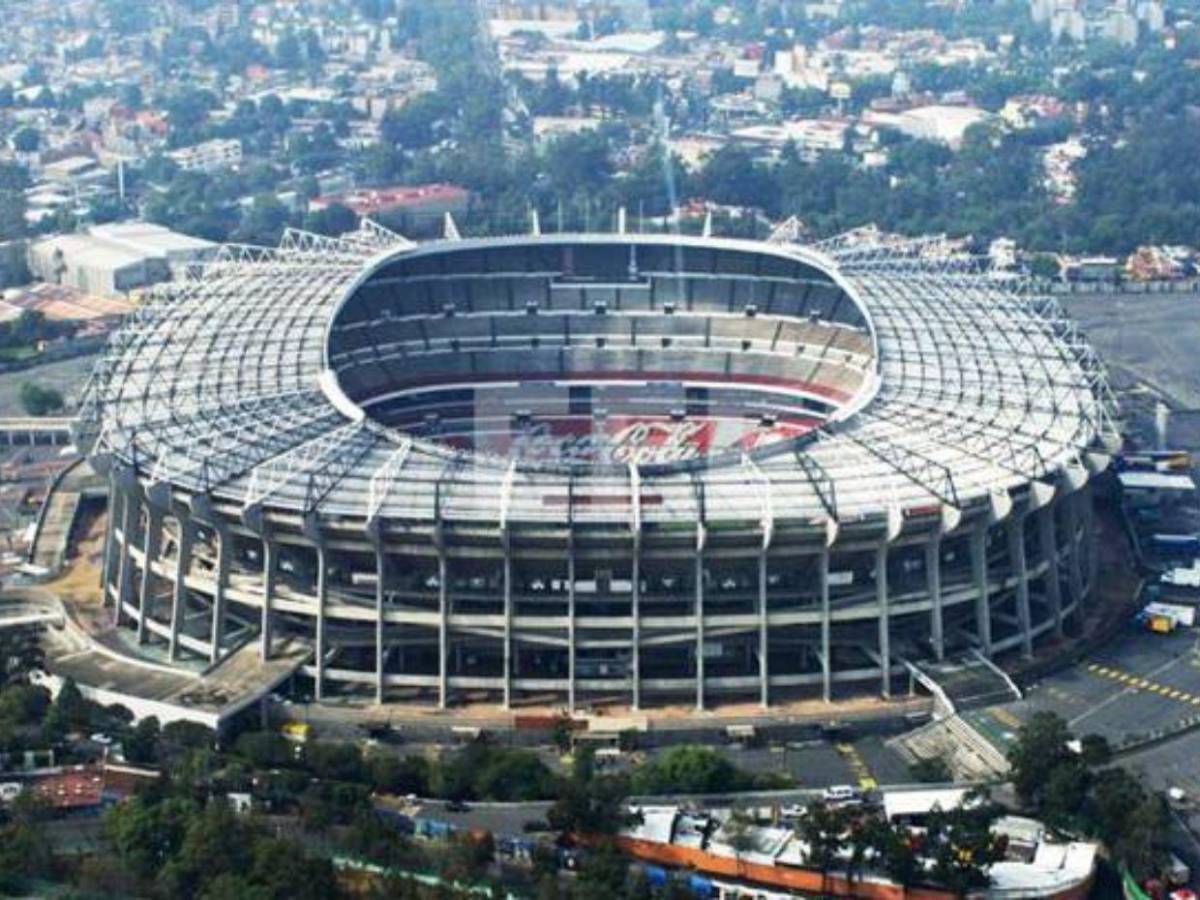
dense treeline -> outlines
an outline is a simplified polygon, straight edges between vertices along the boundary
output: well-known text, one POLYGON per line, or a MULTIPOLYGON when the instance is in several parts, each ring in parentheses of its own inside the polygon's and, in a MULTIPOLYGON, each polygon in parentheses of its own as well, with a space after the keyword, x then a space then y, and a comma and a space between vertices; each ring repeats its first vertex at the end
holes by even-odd
POLYGON ((1116 864, 1128 868, 1138 880, 1161 877, 1168 860, 1169 813, 1163 796, 1146 790, 1136 776, 1112 763, 1109 745, 1101 736, 1085 735, 1077 749, 1072 749, 1072 736, 1066 722, 1052 712, 1037 712, 1020 729, 1016 746, 1010 753, 1012 787, 1023 804, 1046 823, 1069 834, 1083 834, 1102 840, 1116 864))

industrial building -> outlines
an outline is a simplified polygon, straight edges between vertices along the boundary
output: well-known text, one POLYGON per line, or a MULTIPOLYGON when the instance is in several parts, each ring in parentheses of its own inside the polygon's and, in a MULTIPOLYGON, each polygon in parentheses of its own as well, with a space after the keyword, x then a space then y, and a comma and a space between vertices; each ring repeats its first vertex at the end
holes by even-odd
POLYGON ((465 702, 710 706, 735 699, 770 705, 793 698, 892 693, 915 665, 961 654, 1027 656, 1085 614, 1096 571, 1089 486, 1117 439, 1101 364, 1051 299, 934 239, 902 240, 867 232, 800 247, 783 230, 770 242, 628 233, 531 235, 412 243, 369 222, 338 240, 290 231, 277 251, 226 248, 197 275, 137 311, 95 373, 76 436, 111 488, 102 585, 120 623, 176 661, 218 661, 249 644, 268 660, 282 643, 310 649, 302 669, 320 700, 345 692, 443 707, 465 702))
POLYGON ((208 241, 181 234, 159 225, 142 222, 127 222, 94 226, 83 233, 58 235, 33 243, 29 249, 29 269, 36 277, 46 282, 73 287, 93 295, 110 296, 124 293, 181 275, 214 254, 217 246, 208 241))

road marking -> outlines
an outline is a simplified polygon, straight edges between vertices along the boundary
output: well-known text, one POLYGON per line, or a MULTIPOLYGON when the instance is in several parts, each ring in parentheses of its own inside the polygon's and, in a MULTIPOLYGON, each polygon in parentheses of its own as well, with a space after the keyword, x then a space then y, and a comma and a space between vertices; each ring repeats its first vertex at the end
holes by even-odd
POLYGON ((847 763, 860 787, 865 790, 871 790, 879 786, 868 766, 857 749, 852 744, 842 743, 836 746, 837 751, 847 763))
POLYGON ((1012 712, 1002 707, 997 707, 989 710, 992 716, 1003 724, 1015 729, 1019 729, 1022 724, 1019 718, 1015 716, 1012 712))
MULTIPOLYGON (((1125 685, 1128 691, 1142 691, 1151 692, 1166 698, 1195 705, 1200 705, 1200 698, 1180 689, 1167 685, 1151 681, 1137 675, 1098 665, 1093 663, 1087 666, 1088 670, 1125 685)), ((1110 697, 1072 722, 1072 724, 1114 699, 1110 697)))

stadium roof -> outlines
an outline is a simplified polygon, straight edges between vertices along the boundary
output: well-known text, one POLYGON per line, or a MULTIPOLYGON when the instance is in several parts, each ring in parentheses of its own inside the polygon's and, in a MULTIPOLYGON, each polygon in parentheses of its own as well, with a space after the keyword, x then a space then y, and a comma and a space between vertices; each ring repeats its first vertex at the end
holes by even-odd
POLYGON ((247 516, 265 509, 366 519, 462 520, 501 525, 562 520, 565 512, 546 498, 563 495, 573 522, 613 522, 761 522, 766 534, 777 520, 828 525, 831 540, 839 522, 884 515, 891 531, 907 515, 940 513, 951 528, 968 505, 990 502, 1001 515, 1012 505, 1009 492, 1033 484, 1050 493, 1059 476, 1079 484, 1098 443, 1112 445, 1111 401, 1100 362, 1051 299, 1031 292, 1027 284, 991 274, 938 239, 900 240, 860 231, 810 248, 789 244, 785 227, 771 243, 657 235, 551 235, 478 240, 481 247, 521 241, 672 243, 712 249, 783 254, 823 270, 863 307, 877 344, 877 382, 861 408, 799 444, 680 470, 547 471, 479 453, 463 452, 384 427, 358 411, 326 370, 329 325, 346 298, 368 274, 417 246, 367 221, 360 231, 335 239, 289 231, 278 250, 228 246, 194 278, 165 286, 127 322, 92 378, 81 420, 81 442, 94 442, 98 461, 119 460, 149 481, 241 504, 247 516), (623 503, 572 503, 584 495, 625 498, 623 503))

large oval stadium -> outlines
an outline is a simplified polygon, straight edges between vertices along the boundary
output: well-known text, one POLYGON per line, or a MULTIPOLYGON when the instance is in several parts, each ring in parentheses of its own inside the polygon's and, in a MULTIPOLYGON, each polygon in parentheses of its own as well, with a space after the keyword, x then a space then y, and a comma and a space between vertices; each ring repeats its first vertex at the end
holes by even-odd
POLYGON ((158 293, 119 333, 93 379, 77 435, 111 488, 102 584, 119 622, 184 665, 214 662, 253 641, 267 658, 284 642, 312 650, 304 670, 318 699, 347 693, 443 707, 466 702, 707 706, 890 692, 912 665, 959 653, 1027 655, 1083 613, 1096 571, 1088 485, 1114 435, 1102 368, 1053 303, 1018 280, 996 276, 937 240, 897 240, 865 232, 817 245, 654 234, 539 234, 412 243, 369 223, 337 240, 291 232, 276 250, 228 247, 200 271, 158 293))

